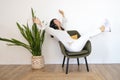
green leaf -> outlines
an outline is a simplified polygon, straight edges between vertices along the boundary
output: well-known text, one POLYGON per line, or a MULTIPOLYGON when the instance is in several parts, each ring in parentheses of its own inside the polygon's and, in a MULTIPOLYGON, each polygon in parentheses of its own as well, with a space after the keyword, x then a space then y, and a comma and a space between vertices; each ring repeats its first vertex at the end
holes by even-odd
POLYGON ((32 18, 36 17, 35 16, 34 13, 33 8, 31 8, 32 18))

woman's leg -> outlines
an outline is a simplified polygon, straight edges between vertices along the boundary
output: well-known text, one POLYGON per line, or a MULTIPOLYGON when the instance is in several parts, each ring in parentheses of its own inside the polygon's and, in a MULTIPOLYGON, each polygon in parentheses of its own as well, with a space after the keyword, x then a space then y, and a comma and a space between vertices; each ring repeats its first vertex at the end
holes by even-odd
POLYGON ((73 52, 81 51, 85 45, 88 40, 93 37, 101 33, 102 32, 111 32, 110 25, 108 21, 106 21, 100 28, 94 31, 81 36, 78 40, 74 40, 70 45, 69 48, 66 48, 70 51, 75 51, 73 52))
POLYGON ((70 47, 66 49, 73 52, 77 52, 82 50, 86 43, 90 38, 95 36, 99 34, 100 32, 101 34, 101 30, 99 29, 96 30, 90 33, 88 33, 84 35, 83 35, 78 39, 73 41, 69 46, 70 47))

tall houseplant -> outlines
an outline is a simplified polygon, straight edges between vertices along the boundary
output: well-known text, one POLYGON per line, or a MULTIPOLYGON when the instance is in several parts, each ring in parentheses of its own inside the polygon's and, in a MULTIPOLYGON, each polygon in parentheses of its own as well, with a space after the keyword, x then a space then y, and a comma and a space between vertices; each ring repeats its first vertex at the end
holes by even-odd
MULTIPOLYGON (((1 42, 2 41, 5 41, 10 43, 12 43, 7 45, 12 46, 21 46, 27 49, 32 55, 32 64, 36 64, 37 63, 41 65, 32 65, 33 68, 40 68, 44 66, 44 62, 42 61, 43 64, 39 63, 41 59, 40 60, 41 55, 43 58, 42 53, 42 45, 44 41, 45 35, 45 30, 38 29, 37 25, 34 23, 32 24, 31 29, 28 24, 28 23, 25 25, 20 25, 18 22, 16 23, 19 30, 22 35, 28 43, 25 43, 18 40, 14 38, 11 39, 3 38, 0 37, 1 42), (33 60, 37 57, 39 59, 36 61, 33 60)), ((32 18, 35 18, 36 16, 35 17, 34 12, 32 8, 31 7, 32 18)))

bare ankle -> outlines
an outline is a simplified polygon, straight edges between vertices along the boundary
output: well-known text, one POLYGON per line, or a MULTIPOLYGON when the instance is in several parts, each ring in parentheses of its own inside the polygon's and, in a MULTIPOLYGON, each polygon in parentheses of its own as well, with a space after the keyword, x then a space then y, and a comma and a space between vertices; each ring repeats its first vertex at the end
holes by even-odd
POLYGON ((105 28, 103 24, 100 28, 101 32, 104 32, 105 30, 105 28))

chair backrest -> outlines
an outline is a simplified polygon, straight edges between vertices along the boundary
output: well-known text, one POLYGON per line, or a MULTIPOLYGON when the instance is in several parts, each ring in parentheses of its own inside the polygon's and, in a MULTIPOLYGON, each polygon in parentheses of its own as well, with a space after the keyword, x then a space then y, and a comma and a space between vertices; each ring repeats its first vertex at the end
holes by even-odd
POLYGON ((75 35, 77 34, 78 38, 81 36, 79 32, 75 30, 69 30, 71 31, 67 31, 70 36, 75 35))

